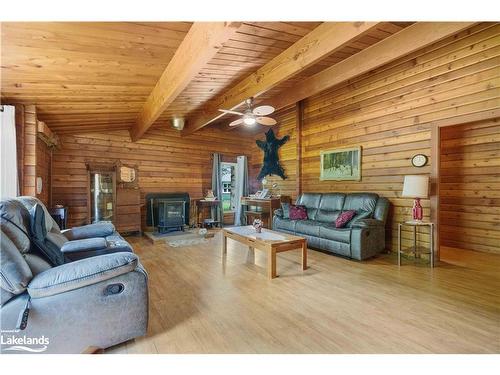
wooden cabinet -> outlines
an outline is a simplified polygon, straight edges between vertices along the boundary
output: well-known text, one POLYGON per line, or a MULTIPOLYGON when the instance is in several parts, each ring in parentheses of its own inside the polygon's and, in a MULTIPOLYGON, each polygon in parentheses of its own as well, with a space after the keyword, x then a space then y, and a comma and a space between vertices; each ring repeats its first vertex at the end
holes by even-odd
POLYGON ((118 232, 141 232, 140 190, 137 188, 125 189, 127 188, 117 188, 116 215, 115 226, 118 232))

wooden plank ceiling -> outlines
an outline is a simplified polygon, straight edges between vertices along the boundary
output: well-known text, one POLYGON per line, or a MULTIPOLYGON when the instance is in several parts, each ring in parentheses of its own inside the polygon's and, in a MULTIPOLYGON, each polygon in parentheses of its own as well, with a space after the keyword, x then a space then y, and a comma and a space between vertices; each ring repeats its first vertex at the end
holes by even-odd
MULTIPOLYGON (((91 131, 105 131, 131 128, 149 95, 192 25, 187 22, 140 23, 114 23, 93 22, 89 23, 1 23, 1 98, 3 103, 36 104, 39 119, 45 122, 57 133, 83 133, 91 131)), ((174 116, 192 118, 198 115, 204 103, 220 94, 265 64, 318 26, 321 22, 246 22, 241 25, 236 34, 232 36, 156 121, 156 125, 163 125, 174 116)), ((262 95, 261 100, 291 88, 296 83, 370 46, 410 25, 412 23, 383 23, 319 62, 262 95)), ((225 127, 230 119, 224 118, 213 126, 225 127)))

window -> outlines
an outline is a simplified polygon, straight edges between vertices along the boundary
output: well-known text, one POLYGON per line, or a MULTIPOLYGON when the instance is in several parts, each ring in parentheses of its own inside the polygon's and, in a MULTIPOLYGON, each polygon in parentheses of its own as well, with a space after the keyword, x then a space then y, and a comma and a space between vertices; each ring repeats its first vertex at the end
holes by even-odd
POLYGON ((15 106, 2 105, 0 108, 0 147, 1 161, 0 165, 1 175, 0 196, 2 199, 16 197, 18 194, 18 176, 17 163, 16 140, 15 117, 15 106))
POLYGON ((235 182, 235 177, 236 163, 232 163, 222 162, 221 165, 222 194, 223 210, 225 212, 231 212, 235 210, 234 194, 235 182))

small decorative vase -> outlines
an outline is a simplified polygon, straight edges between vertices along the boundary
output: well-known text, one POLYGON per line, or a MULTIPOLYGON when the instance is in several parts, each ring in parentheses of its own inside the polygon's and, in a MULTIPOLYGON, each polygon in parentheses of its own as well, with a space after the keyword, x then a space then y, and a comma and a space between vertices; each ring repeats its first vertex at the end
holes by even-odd
POLYGON ((421 221, 423 218, 423 209, 420 203, 420 198, 415 198, 414 203, 412 210, 413 220, 416 221, 421 221))
POLYGON ((263 224, 261 220, 259 219, 255 219, 253 222, 253 226, 255 229, 257 233, 261 233, 262 228, 263 224))

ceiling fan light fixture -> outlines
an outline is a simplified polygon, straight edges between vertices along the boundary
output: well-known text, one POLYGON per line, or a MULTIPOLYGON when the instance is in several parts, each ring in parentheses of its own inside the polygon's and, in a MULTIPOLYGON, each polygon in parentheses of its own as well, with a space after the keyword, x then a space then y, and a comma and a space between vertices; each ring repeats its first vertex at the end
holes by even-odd
POLYGON ((254 125, 256 124, 256 120, 254 116, 253 115, 245 114, 243 117, 243 121, 245 125, 250 125, 248 126, 254 125))

